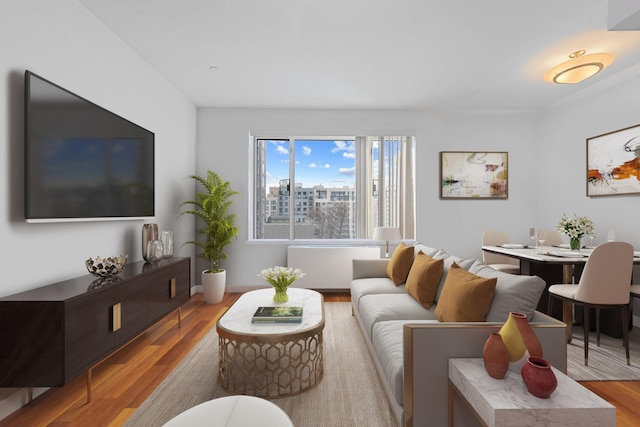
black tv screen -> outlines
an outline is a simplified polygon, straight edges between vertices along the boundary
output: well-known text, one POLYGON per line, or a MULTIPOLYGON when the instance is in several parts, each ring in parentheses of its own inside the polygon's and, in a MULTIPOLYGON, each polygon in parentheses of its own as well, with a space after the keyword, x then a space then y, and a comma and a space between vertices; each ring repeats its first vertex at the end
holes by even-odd
POLYGON ((146 218, 154 216, 154 133, 147 130, 27 70, 25 76, 25 218, 27 222, 75 221, 146 218))

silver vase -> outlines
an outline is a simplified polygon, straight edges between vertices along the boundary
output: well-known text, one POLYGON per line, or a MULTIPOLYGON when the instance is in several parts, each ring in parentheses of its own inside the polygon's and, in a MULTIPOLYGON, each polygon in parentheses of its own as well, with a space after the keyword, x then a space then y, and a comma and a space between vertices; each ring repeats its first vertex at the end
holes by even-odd
POLYGON ((150 223, 148 224, 144 224, 142 228, 142 253, 144 261, 149 261, 148 256, 149 258, 148 247, 148 242, 151 241, 158 240, 158 225, 154 223, 150 223))

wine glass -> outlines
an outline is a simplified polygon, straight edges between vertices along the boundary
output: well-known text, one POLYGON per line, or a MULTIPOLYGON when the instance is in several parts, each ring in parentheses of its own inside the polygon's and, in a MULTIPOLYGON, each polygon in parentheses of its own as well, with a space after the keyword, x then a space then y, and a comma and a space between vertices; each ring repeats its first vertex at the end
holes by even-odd
POLYGON ((545 235, 544 230, 538 228, 536 236, 537 240, 539 243, 539 253, 543 253, 542 248, 545 241, 545 235))
POLYGON ((532 246, 535 246, 536 232, 536 231, 535 227, 530 227, 529 230, 529 236, 532 242, 532 246))
POLYGON ((607 234, 607 242, 611 242, 615 241, 615 232, 613 230, 609 230, 607 234))

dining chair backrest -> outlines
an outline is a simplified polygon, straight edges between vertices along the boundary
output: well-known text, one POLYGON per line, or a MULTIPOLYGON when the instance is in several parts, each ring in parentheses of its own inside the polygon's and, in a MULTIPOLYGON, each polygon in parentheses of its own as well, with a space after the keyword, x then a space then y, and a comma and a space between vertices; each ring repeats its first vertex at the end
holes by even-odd
POLYGON ((563 243, 563 239, 561 234, 557 230, 549 229, 543 229, 544 233, 545 243, 544 241, 544 246, 557 246, 563 243))
POLYGON ((586 263, 579 282, 575 297, 576 300, 593 304, 628 304, 630 297, 630 290, 633 265, 633 246, 625 242, 605 242, 594 248, 586 263))
MULTIPOLYGON (((498 230, 486 230, 482 236, 482 246, 498 246, 506 243, 510 243, 510 240, 508 236, 504 231, 498 230)), ((506 256, 483 251, 483 261, 488 264, 519 264, 516 259, 506 256)))

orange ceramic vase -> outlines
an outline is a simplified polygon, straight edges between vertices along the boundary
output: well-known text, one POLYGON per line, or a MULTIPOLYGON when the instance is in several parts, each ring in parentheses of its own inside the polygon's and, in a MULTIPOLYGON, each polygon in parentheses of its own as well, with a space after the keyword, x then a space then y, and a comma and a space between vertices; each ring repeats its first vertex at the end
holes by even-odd
POLYGON ((483 351, 483 359, 486 371, 493 378, 501 379, 505 377, 509 367, 509 357, 507 349, 501 337, 498 333, 491 333, 484 346, 483 351))
POLYGON ((526 348, 530 356, 542 358, 543 354, 542 347, 534 331, 531 327, 527 317, 525 314, 517 312, 511 312, 509 317, 514 317, 519 331, 522 336, 526 348))

